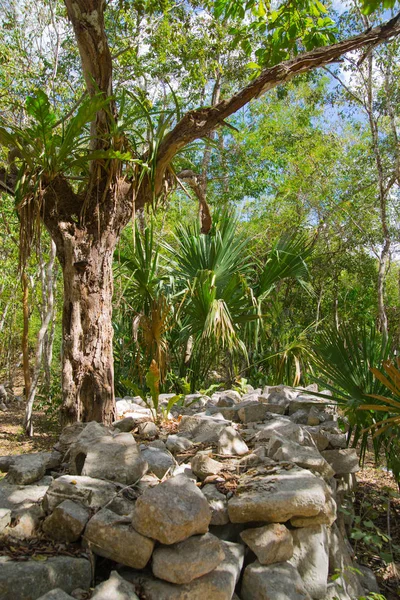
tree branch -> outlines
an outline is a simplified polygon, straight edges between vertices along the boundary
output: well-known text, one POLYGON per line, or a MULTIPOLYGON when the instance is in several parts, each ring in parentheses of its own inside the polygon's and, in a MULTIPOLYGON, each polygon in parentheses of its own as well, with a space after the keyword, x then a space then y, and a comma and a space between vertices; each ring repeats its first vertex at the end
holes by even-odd
MULTIPOLYGON (((92 96, 100 92, 110 98, 112 94, 112 59, 105 31, 104 16, 105 0, 65 0, 68 16, 72 24, 78 46, 82 64, 83 73, 89 95, 92 96)), ((115 102, 110 100, 110 112, 101 109, 97 114, 96 121, 92 125, 92 134, 95 138, 93 145, 94 149, 109 147, 108 137, 110 120, 115 112, 115 102)))
POLYGON ((196 139, 204 137, 217 127, 221 125, 225 119, 236 112, 251 100, 259 97, 268 91, 283 83, 287 82, 296 76, 335 61, 344 54, 362 47, 368 44, 378 44, 400 34, 400 13, 385 24, 366 31, 353 37, 333 45, 316 49, 264 70, 258 78, 227 100, 223 100, 216 105, 208 108, 202 108, 188 112, 164 139, 160 145, 157 158, 156 191, 161 190, 165 169, 179 150, 196 139))

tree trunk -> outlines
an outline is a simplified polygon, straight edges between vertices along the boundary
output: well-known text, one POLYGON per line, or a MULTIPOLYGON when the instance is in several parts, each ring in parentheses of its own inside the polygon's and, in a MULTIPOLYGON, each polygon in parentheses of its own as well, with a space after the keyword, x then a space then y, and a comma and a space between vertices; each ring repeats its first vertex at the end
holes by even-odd
POLYGON ((378 306, 379 324, 379 328, 385 339, 388 339, 388 322, 385 301, 385 287, 387 267, 390 251, 390 239, 385 239, 379 260, 378 275, 377 284, 378 306))
POLYGON ((33 374, 27 399, 24 423, 24 427, 26 435, 33 437, 33 407, 38 386, 42 363, 45 337, 53 320, 54 305, 53 284, 53 270, 56 253, 56 247, 52 241, 51 246, 49 260, 47 265, 44 263, 42 254, 41 253, 40 265, 42 280, 46 278, 48 286, 44 285, 42 289, 44 295, 42 299, 43 303, 41 311, 42 321, 41 327, 38 336, 36 354, 33 374))
POLYGON ((97 240, 89 241, 90 237, 85 229, 76 227, 73 236, 65 233, 63 237, 63 248, 58 250, 64 278, 63 331, 63 361, 62 384, 63 393, 62 424, 66 425, 78 421, 97 421, 109 424, 115 419, 115 405, 112 342, 113 338, 112 315, 113 275, 112 267, 114 250, 119 237, 109 230, 99 235, 97 240))

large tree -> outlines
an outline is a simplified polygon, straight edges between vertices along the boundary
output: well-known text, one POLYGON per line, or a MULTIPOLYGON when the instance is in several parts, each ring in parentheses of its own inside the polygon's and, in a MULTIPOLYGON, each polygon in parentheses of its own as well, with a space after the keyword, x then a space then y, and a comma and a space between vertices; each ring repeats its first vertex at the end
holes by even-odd
MULTIPOLYGON (((30 169, 28 182, 23 166, 24 161, 29 162, 31 148, 23 144, 24 134, 11 136, 3 127, 1 142, 10 146, 9 167, 0 171, 3 190, 16 195, 24 233, 22 249, 27 252, 38 216, 55 242, 64 280, 63 329, 63 397, 62 418, 64 423, 94 420, 110 423, 115 416, 112 338, 113 253, 122 230, 137 211, 169 191, 179 179, 171 165, 176 154, 194 140, 207 137, 217 128, 226 124, 226 119, 253 99, 301 74, 338 60, 344 53, 385 41, 400 33, 400 15, 384 25, 371 29, 341 42, 309 51, 305 50, 331 38, 318 36, 318 27, 324 30, 324 22, 317 23, 312 19, 299 21, 300 29, 311 22, 311 30, 303 37, 304 45, 289 44, 282 55, 278 43, 275 53, 259 54, 260 59, 274 62, 290 53, 294 57, 264 69, 245 87, 230 97, 211 106, 190 110, 182 117, 162 127, 156 145, 153 140, 146 150, 143 145, 133 147, 120 124, 117 103, 113 94, 113 62, 105 26, 106 0, 64 0, 75 35, 88 96, 93 101, 86 105, 86 116, 92 114, 90 148, 88 152, 89 168, 78 188, 67 172, 71 165, 58 147, 58 162, 52 159, 57 144, 62 144, 65 152, 68 129, 63 140, 50 136, 51 141, 42 148, 44 156, 40 169, 30 169)), ((29 111, 41 124, 41 131, 55 129, 58 125, 50 114, 45 96, 40 94, 28 104, 29 111)), ((225 18, 240 15, 241 1, 216 2, 225 18)), ((264 16, 264 3, 247 2, 260 7, 254 23, 262 31, 264 16)), ((268 16, 276 22, 287 14, 284 10, 268 16)), ((275 28, 282 40, 290 38, 282 33, 284 28, 275 28)), ((280 5, 287 11, 293 10, 293 2, 280 5)), ((299 2, 299 13, 304 17, 305 2, 299 2)), ((277 39, 272 26, 271 44, 277 39)), ((293 39, 302 37, 298 30, 293 39)), ((84 121, 83 109, 79 117, 84 121)))

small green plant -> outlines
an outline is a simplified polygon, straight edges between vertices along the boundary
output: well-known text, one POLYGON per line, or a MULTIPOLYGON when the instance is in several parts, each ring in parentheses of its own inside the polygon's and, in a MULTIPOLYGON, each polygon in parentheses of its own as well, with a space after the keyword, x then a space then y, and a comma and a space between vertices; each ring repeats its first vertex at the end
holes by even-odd
POLYGON ((233 388, 236 391, 243 394, 247 392, 247 390, 248 380, 245 378, 240 378, 238 379, 237 379, 233 388))
MULTIPOLYGON (((383 530, 376 524, 379 514, 374 503, 364 498, 359 509, 359 514, 354 516, 350 511, 343 507, 339 510, 347 516, 353 518, 352 525, 352 530, 350 536, 354 543, 354 550, 356 554, 359 546, 361 544, 377 555, 387 564, 394 563, 400 552, 400 546, 394 543, 389 533, 383 530)), ((399 497, 395 491, 386 489, 386 495, 379 495, 379 501, 387 505, 392 497, 399 497)))
POLYGON ((44 384, 40 387, 36 399, 36 409, 44 412, 52 424, 58 422, 59 418, 60 410, 62 403, 62 396, 60 384, 60 376, 58 373, 54 373, 51 378, 51 383, 49 387, 44 384))
POLYGON ((146 390, 144 390, 129 380, 123 380, 122 382, 124 386, 136 395, 140 396, 150 410, 153 421, 157 423, 160 419, 167 419, 169 413, 173 406, 184 399, 184 395, 178 394, 170 398, 166 406, 161 406, 159 400, 160 392, 159 388, 160 384, 160 372, 156 362, 153 358, 145 378, 150 397, 148 395, 146 390))

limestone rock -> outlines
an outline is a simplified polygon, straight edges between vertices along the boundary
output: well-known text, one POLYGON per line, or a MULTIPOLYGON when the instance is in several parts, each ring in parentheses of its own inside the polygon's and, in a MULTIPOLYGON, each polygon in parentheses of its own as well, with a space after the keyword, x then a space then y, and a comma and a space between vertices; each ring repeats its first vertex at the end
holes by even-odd
POLYGON ((288 469, 279 466, 272 474, 268 467, 261 466, 256 468, 256 475, 246 474, 241 477, 235 496, 228 501, 228 511, 230 519, 234 523, 258 521, 271 522, 285 522, 294 517, 312 517, 326 512, 326 504, 330 496, 329 488, 323 480, 306 470, 296 467, 288 469))
POLYGON ((308 419, 308 411, 303 409, 300 409, 290 415, 290 418, 293 423, 307 425, 308 419))
POLYGON ((151 577, 145 573, 125 572, 121 573, 124 578, 138 585, 145 595, 147 600, 231 600, 234 592, 235 587, 239 579, 243 563, 244 553, 244 549, 243 545, 226 542, 222 542, 222 546, 225 558, 214 570, 207 574, 195 579, 190 584, 177 585, 151 577))
POLYGON ((302 446, 299 444, 285 440, 279 434, 275 434, 270 440, 269 447, 273 449, 268 452, 269 457, 278 462, 285 461, 294 462, 299 466, 321 474, 325 479, 329 479, 334 476, 335 472, 328 462, 320 454, 317 449, 307 446, 302 446), (276 448, 276 439, 280 447, 276 448))
POLYGON ((359 459, 357 455, 356 449, 350 448, 345 449, 325 450, 322 454, 325 459, 332 467, 337 475, 341 475, 358 472, 360 470, 359 463, 359 459))
POLYGON ((346 434, 339 431, 337 433, 328 431, 326 431, 325 434, 331 448, 336 449, 345 449, 347 446, 347 438, 346 434))
POLYGON ((125 485, 129 485, 138 481, 147 471, 147 462, 142 458, 140 450, 133 437, 130 433, 120 433, 112 437, 108 436, 99 438, 86 450, 86 454, 82 453, 75 456, 75 463, 83 461, 82 475, 85 476, 119 482, 125 485))
POLYGON ((202 492, 206 498, 209 504, 212 514, 210 525, 224 525, 229 523, 227 500, 226 496, 217 490, 216 486, 213 484, 207 484, 202 488, 202 492))
POLYGON ((217 442, 219 436, 223 429, 231 423, 224 419, 203 415, 201 416, 183 416, 179 425, 179 432, 184 434, 194 442, 206 442, 208 443, 217 442))
POLYGON ((337 508, 336 503, 332 496, 330 491, 326 498, 326 503, 324 509, 320 511, 317 515, 310 517, 293 517, 289 520, 291 525, 298 528, 303 527, 313 527, 319 525, 332 525, 336 518, 337 514, 337 508))
POLYGON ((279 434, 286 440, 295 442, 303 446, 315 446, 311 436, 306 429, 297 424, 291 422, 289 418, 281 416, 282 417, 276 417, 260 426, 257 436, 257 441, 262 442, 269 441, 274 434, 279 434))
POLYGON ((74 442, 70 444, 68 456, 69 456, 69 470, 70 474, 74 474, 81 475, 87 453, 101 438, 112 437, 112 433, 110 428, 100 423, 94 421, 86 424, 86 425, 76 438, 74 442))
POLYGON ((65 427, 62 431, 58 441, 56 445, 57 450, 62 454, 65 454, 71 445, 76 442, 80 435, 88 424, 86 423, 77 422, 72 425, 65 427))
POLYGON ((40 525, 44 515, 42 507, 37 504, 33 504, 28 507, 21 507, 11 510, 11 514, 9 519, 9 523, 3 528, 2 535, 5 537, 9 537, 13 539, 24 540, 34 538, 39 535, 40 525))
POLYGON ((60 588, 55 589, 48 592, 44 595, 39 598, 38 600, 74 600, 73 597, 68 594, 60 588))
POLYGON ((134 586, 119 575, 116 571, 112 571, 109 579, 97 586, 94 590, 91 600, 139 600, 139 599, 135 592, 134 586))
POLYGON ((293 554, 293 541, 292 536, 288 529, 282 524, 276 523, 262 527, 244 530, 240 535, 242 539, 246 544, 253 551, 261 565, 268 565, 273 563, 284 562, 290 559, 293 554))
POLYGON ((121 432, 127 433, 131 432, 134 428, 136 424, 136 422, 134 418, 130 417, 126 417, 121 419, 114 422, 113 423, 113 427, 121 432))
POLYGON ((245 567, 241 592, 241 596, 242 600, 311 600, 311 597, 306 590, 302 580, 298 572, 293 566, 286 562, 278 563, 271 565, 263 566, 257 561, 245 567))
POLYGON ((46 512, 51 512, 60 504, 65 500, 72 500, 88 508, 98 509, 114 498, 119 490, 118 486, 110 482, 83 476, 79 476, 63 475, 52 482, 48 489, 44 499, 44 504, 46 512))
POLYGON ((165 474, 169 471, 171 472, 174 467, 175 467, 176 463, 170 453, 159 448, 155 447, 148 447, 141 451, 141 455, 144 461, 146 461, 148 465, 148 469, 150 473, 154 473, 159 479, 163 478, 165 474))
POLYGON ((318 410, 322 412, 325 408, 330 406, 335 403, 328 401, 324 400, 311 395, 300 395, 295 399, 291 401, 289 408, 289 415, 290 415, 299 410, 307 410, 309 411, 313 408, 318 410))
POLYGON ((199 479, 204 480, 208 476, 217 474, 223 468, 223 464, 215 460, 210 457, 208 452, 199 452, 191 459, 191 468, 193 472, 199 479))
POLYGON ((221 455, 237 455, 241 456, 245 454, 250 450, 240 435, 233 427, 226 427, 222 432, 219 437, 218 442, 218 447, 217 452, 221 455))
MULTIPOLYGON (((241 402, 241 397, 240 393, 235 390, 227 390, 220 393, 219 401, 220 400, 231 400, 236 404, 241 402)), ((224 403, 219 405, 224 406, 224 403)), ((225 404, 226 407, 230 404, 225 404)))
POLYGON ((185 475, 178 475, 167 480, 152 488, 147 489, 137 500, 133 512, 132 521, 133 527, 143 535, 157 540, 164 544, 171 544, 181 541, 195 534, 207 533, 211 517, 211 512, 206 499, 199 489, 185 475))
POLYGON ((168 546, 160 546, 154 551, 152 559, 152 569, 155 576, 166 581, 177 584, 185 584, 189 583, 193 580, 206 574, 215 569, 225 557, 220 540, 212 534, 208 533, 207 534, 193 536, 179 543, 168 546))
POLYGON ((318 451, 321 452, 326 449, 329 445, 329 440, 326 432, 321 426, 317 426, 313 427, 307 426, 306 429, 311 436, 313 440, 318 451))
POLYGON ((153 439, 159 434, 158 429, 154 422, 150 421, 146 422, 144 422, 139 424, 138 429, 138 435, 139 435, 144 439, 153 439))
POLYGON ((238 413, 239 418, 242 423, 246 423, 262 421, 266 418, 269 411, 267 405, 260 402, 252 402, 239 408, 238 413))
POLYGON ((37 598, 56 588, 60 588, 68 594, 78 587, 89 589, 91 582, 91 566, 89 561, 85 559, 66 556, 48 557, 46 561, 37 561, 30 559, 24 562, 0 559, 0 599, 5 600, 30 600, 37 598), (18 596, 15 595, 18 589, 18 596))
POLYGON ((121 518, 110 510, 104 508, 97 513, 89 522, 85 529, 84 539, 86 543, 90 543, 90 547, 93 552, 101 556, 105 557, 133 568, 141 569, 145 567, 151 556, 154 546, 154 541, 140 534, 130 525, 125 523, 121 523, 121 518))
POLYGON ((43 478, 47 469, 50 468, 54 468, 61 463, 61 453, 55 453, 41 452, 39 453, 20 455, 13 458, 8 470, 7 481, 13 485, 27 485, 35 482, 43 478))
POLYGON ((181 436, 175 435, 169 435, 166 443, 166 447, 172 454, 176 454, 180 452, 183 452, 193 446, 193 442, 186 438, 181 436))
POLYGON ((70 500, 66 500, 58 505, 50 516, 46 518, 42 525, 43 531, 50 537, 56 540, 68 542, 73 542, 79 539, 89 518, 89 510, 83 506, 70 500))
POLYGON ((327 584, 329 564, 329 559, 328 540, 326 526, 320 524, 320 526, 300 528, 292 531, 294 552, 292 557, 289 562, 297 569, 303 580, 305 586, 311 597, 318 600, 324 597, 327 591, 327 584))

